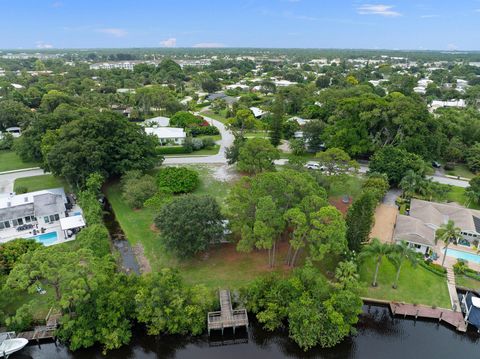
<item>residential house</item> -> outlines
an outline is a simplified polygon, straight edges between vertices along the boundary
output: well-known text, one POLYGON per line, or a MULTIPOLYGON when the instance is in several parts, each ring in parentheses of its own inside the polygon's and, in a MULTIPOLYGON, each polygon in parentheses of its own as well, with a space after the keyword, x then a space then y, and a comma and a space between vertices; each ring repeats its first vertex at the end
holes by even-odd
POLYGON ((454 222, 456 226, 460 228, 463 242, 467 244, 480 240, 480 211, 469 209, 454 203, 440 203, 432 202, 416 199, 411 200, 409 215, 398 214, 393 235, 394 242, 406 241, 412 248, 421 253, 426 253, 435 246, 435 234, 437 229, 450 220, 454 222))
POLYGON ((433 100, 429 107, 430 112, 431 111, 435 111, 439 108, 447 107, 448 108, 465 108, 466 104, 465 100, 461 99, 457 99, 459 100, 441 101, 437 100, 433 100))
POLYGON ((261 118, 267 114, 269 113, 257 107, 250 107, 249 109, 251 110, 255 118, 259 119, 260 118, 261 118))
POLYGON ((145 120, 144 123, 147 127, 167 127, 169 126, 170 118, 161 116, 156 116, 158 117, 150 118, 145 120))
POLYGON ((145 133, 154 135, 158 138, 161 145, 166 145, 170 144, 179 145, 184 145, 186 138, 186 133, 183 128, 165 127, 145 127, 145 133))

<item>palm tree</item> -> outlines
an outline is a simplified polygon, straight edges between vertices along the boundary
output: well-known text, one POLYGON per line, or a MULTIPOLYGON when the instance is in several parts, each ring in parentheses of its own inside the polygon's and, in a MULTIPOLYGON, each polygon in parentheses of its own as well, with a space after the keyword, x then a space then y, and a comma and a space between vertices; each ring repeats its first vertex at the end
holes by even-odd
POLYGON ((409 247, 407 242, 403 241, 399 244, 396 244, 391 252, 388 256, 389 261, 394 265, 397 271, 394 282, 392 286, 395 290, 398 286, 398 282, 401 268, 406 259, 408 261, 414 266, 415 266, 417 262, 417 253, 409 247))
POLYGON ((390 254, 394 246, 380 242, 380 239, 374 238, 371 243, 365 246, 359 256, 361 260, 367 258, 376 258, 376 267, 374 276, 372 284, 373 287, 377 286, 377 278, 380 265, 384 256, 386 256, 390 254))
POLYGON ((406 197, 411 197, 417 193, 418 189, 423 187, 423 183, 424 179, 423 177, 412 170, 408 170, 405 175, 401 180, 399 184, 400 189, 404 190, 403 191, 403 196, 406 197))
POLYGON ((444 242, 445 246, 444 250, 444 254, 442 262, 442 268, 444 265, 445 259, 448 247, 451 242, 459 238, 461 234, 461 229, 458 227, 456 227, 454 221, 448 219, 448 222, 444 224, 439 228, 437 230, 435 234, 435 244, 440 240, 444 242))
POLYGON ((341 287, 344 289, 350 288, 355 286, 358 281, 359 277, 357 270, 357 265, 352 261, 345 261, 339 263, 335 271, 335 279, 339 282, 341 287))

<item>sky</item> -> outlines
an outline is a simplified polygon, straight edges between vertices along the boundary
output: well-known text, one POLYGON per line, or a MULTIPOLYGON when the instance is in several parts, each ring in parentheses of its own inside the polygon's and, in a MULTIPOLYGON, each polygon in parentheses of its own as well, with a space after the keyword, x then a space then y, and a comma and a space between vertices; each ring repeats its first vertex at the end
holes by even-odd
POLYGON ((438 50, 480 50, 480 0, 382 0, 378 2, 370 0, 147 0, 0 0, 0 49, 100 48, 159 47, 257 47, 280 48, 340 48, 438 50))

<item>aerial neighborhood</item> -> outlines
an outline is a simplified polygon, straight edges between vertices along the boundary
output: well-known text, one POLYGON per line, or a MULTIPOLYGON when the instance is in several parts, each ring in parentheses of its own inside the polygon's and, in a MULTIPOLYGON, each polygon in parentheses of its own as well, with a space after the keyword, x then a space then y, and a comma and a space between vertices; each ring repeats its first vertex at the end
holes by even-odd
POLYGON ((6 350, 34 350, 30 343, 58 342, 68 354, 94 347, 110 356, 146 336, 168 342, 173 335, 221 343, 243 337, 252 343, 251 328, 269 335, 280 335, 292 350, 315 352, 346 345, 366 323, 372 305, 393 318, 432 319, 457 335, 474 335, 480 328, 480 58, 477 52, 433 51, 196 48, 182 49, 137 48, 133 49, 52 50, 0 50, 0 356, 8 357, 6 350))

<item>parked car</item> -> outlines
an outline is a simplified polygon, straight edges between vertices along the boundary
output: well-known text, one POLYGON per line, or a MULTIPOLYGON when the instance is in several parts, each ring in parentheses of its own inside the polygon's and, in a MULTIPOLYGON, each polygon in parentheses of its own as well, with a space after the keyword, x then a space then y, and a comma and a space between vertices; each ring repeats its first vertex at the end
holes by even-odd
POLYGON ((312 170, 317 170, 324 171, 326 169, 325 166, 321 166, 318 162, 309 161, 305 166, 305 168, 312 170))
POLYGON ((436 168, 440 168, 441 166, 441 164, 437 161, 433 161, 432 164, 433 167, 436 168))

